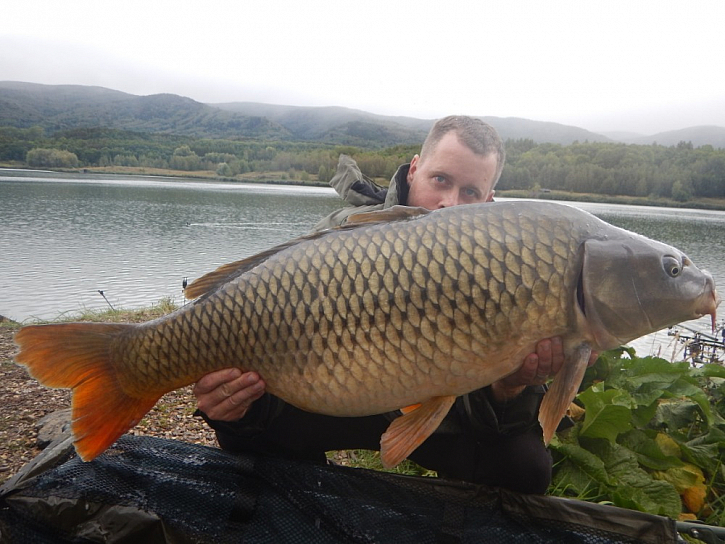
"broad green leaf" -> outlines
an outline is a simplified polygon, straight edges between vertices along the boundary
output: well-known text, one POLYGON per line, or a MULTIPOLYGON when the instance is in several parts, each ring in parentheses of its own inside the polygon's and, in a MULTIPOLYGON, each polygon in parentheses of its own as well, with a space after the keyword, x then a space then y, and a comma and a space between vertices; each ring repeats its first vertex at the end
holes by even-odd
POLYGON ((632 411, 632 424, 637 427, 647 427, 652 419, 655 417, 659 403, 659 395, 650 405, 641 405, 632 411))
POLYGON ((712 377, 725 378, 725 366, 718 364, 705 364, 698 368, 693 370, 693 375, 698 376, 712 377))
POLYGON ((620 374, 624 365, 629 363, 634 355, 634 349, 623 347, 601 352, 595 364, 587 369, 584 376, 580 390, 583 390, 594 384, 604 381, 610 381, 612 377, 620 374))
POLYGON ((664 384, 671 383, 689 372, 689 365, 686 363, 670 363, 663 359, 654 357, 647 357, 643 358, 634 359, 628 367, 626 371, 620 374, 632 387, 639 387, 645 384, 664 384))
POLYGON ((713 417, 710 405, 710 401, 704 391, 699 387, 689 382, 688 380, 680 379, 675 382, 668 388, 668 392, 678 397, 685 397, 697 403, 709 426, 712 423, 713 417))
MULTIPOLYGON (((640 430, 634 429, 620 436, 618 440, 619 444, 631 450, 637 457, 638 462, 646 468, 663 471, 673 467, 681 467, 684 463, 674 455, 665 453, 661 447, 659 442, 645 432, 640 430)), ((679 447, 673 442, 677 452, 679 454, 679 447)))
MULTIPOLYGON (((725 496, 720 493, 725 487, 725 368, 721 365, 705 365, 696 368, 685 362, 675 363, 652 357, 639 358, 630 349, 605 351, 594 366, 588 369, 578 401, 586 408, 585 418, 560 437, 569 450, 552 448, 560 459, 554 469, 554 481, 577 493, 584 500, 609 501, 621 506, 677 518, 683 504, 707 523, 725 524, 725 496), (686 470, 678 472, 686 463, 694 466, 689 475, 686 470), (657 470, 660 480, 655 480, 651 471, 657 470), (708 496, 712 501, 706 509, 704 501, 708 496), (593 457, 577 450, 579 446, 593 457), (601 477, 602 466, 606 478, 601 477)), ((554 493, 563 488, 556 485, 554 493)))
POLYGON ((586 441, 586 448, 592 453, 601 459, 610 477, 619 478, 621 474, 625 474, 629 471, 636 472, 641 472, 635 454, 630 450, 618 444, 599 439, 586 441))
POLYGON ((707 434, 699 436, 681 445, 681 448, 686 459, 713 474, 723 462, 723 456, 720 451, 725 451, 725 432, 716 427, 711 427, 707 434))
POLYGON ((573 496, 582 500, 587 500, 599 494, 599 484, 577 465, 568 460, 559 465, 554 473, 549 493, 560 496, 573 496))
POLYGON ((672 485, 668 482, 649 479, 638 485, 621 485, 612 493, 614 505, 637 510, 657 515, 661 515, 677 519, 681 511, 682 505, 680 497, 672 485))
POLYGON ((607 387, 621 389, 630 393, 637 404, 649 406, 661 397, 665 391, 687 374, 688 370, 687 364, 673 364, 659 358, 650 357, 631 361, 627 368, 623 368, 621 372, 613 375, 607 383, 607 387))
POLYGON ((683 455, 685 459, 703 468, 709 472, 713 472, 721 462, 720 448, 715 444, 706 444, 692 445, 682 444, 683 455))
POLYGON ((603 460, 608 473, 617 484, 612 491, 613 501, 619 506, 636 509, 642 511, 676 518, 680 511, 681 505, 680 497, 674 487, 668 482, 653 480, 650 474, 641 469, 633 452, 617 444, 612 444, 599 440, 593 445, 592 452, 596 454, 603 460))
POLYGON ((591 438, 605 438, 611 442, 615 442, 618 435, 631 429, 631 422, 632 416, 631 407, 633 403, 630 396, 620 391, 613 389, 602 391, 601 384, 597 384, 583 392, 577 397, 585 406, 585 417, 580 430, 580 436, 585 436, 591 438))
POLYGON ((715 444, 725 449, 725 431, 716 427, 709 428, 707 433, 694 438, 687 442, 688 447, 701 444, 715 444))
POLYGON ((700 412, 698 404, 688 399, 674 398, 676 399, 667 399, 660 402, 655 413, 654 422, 657 426, 664 427, 670 430, 675 430, 690 426, 698 419, 700 412))
POLYGON ((561 444, 555 447, 555 451, 567 459, 576 466, 591 479, 601 483, 610 484, 610 480, 605 469, 603 461, 598 457, 580 446, 572 444, 561 444))

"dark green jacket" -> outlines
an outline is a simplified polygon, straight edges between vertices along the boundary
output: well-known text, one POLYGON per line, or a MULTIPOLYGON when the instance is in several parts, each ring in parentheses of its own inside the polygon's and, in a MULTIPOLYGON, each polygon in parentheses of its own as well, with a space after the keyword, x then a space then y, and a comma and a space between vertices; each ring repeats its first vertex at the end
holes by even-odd
POLYGON ((408 192, 407 179, 409 164, 401 165, 392 178, 388 187, 382 187, 361 172, 356 162, 348 156, 341 153, 336 173, 329 183, 349 206, 344 207, 334 212, 322 220, 316 225, 315 230, 330 228, 344 224, 351 215, 385 209, 397 205, 406 205, 408 192))

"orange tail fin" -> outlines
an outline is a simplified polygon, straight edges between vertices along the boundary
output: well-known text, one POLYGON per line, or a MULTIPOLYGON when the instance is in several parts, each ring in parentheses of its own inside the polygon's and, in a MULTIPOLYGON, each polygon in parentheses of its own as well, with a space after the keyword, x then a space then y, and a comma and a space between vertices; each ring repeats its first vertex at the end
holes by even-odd
POLYGON ((140 391, 138 397, 130 395, 123 389, 117 378, 118 369, 114 367, 111 355, 111 341, 136 326, 127 324, 69 323, 27 326, 16 333, 15 340, 21 351, 15 357, 17 363, 27 366, 31 375, 47 386, 57 388, 71 388, 73 393, 72 402, 72 427, 76 452, 85 461, 90 461, 105 450, 134 425, 154 406, 161 395, 146 395, 140 391))

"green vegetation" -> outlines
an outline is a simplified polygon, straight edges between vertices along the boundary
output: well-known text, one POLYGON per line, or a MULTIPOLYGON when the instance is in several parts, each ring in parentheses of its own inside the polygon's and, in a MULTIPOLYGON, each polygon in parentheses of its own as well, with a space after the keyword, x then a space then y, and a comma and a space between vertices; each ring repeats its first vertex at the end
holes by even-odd
POLYGON ((653 198, 666 198, 681 202, 689 201, 694 198, 725 198, 725 150, 717 150, 708 145, 696 148, 687 142, 680 142, 677 146, 666 147, 654 144, 649 146, 606 143, 576 143, 566 146, 555 144, 536 144, 531 140, 514 140, 506 143, 508 159, 499 184, 500 190, 513 189, 534 191, 557 190, 576 194, 587 193, 653 198))
POLYGON ((4 326, 13 329, 29 324, 35 324, 61 322, 101 322, 124 323, 141 323, 164 316, 180 308, 171 297, 164 297, 155 304, 148 307, 133 309, 120 308, 114 309, 83 309, 77 312, 65 312, 54 319, 19 323, 12 321, 0 322, 0 326, 4 326))
MULTIPOLYGON (((235 180, 258 180, 329 181, 335 171, 339 154, 348 153, 357 160, 363 172, 384 184, 392 176, 399 164, 406 162, 419 150, 419 145, 402 145, 381 149, 360 148, 304 141, 206 139, 168 134, 133 132, 102 128, 82 128, 56 132, 47 137, 40 127, 25 128, 0 127, 0 161, 39 168, 129 169, 138 173, 170 171, 235 180)), ((634 145, 596 142, 574 143, 570 145, 538 144, 528 138, 506 141, 508 160, 497 189, 502 196, 532 196, 570 200, 593 194, 595 200, 631 199, 629 203, 725 208, 725 151, 708 145, 696 148, 687 142, 668 147, 657 145, 634 145)))
POLYGON ((575 497, 592 502, 606 503, 678 519, 699 519, 709 524, 725 526, 725 467, 722 462, 725 451, 725 367, 713 364, 695 367, 686 362, 672 363, 653 357, 637 358, 632 348, 604 352, 594 367, 588 370, 575 403, 583 408, 574 427, 556 436, 551 445, 555 458, 554 478, 550 492, 555 495, 575 497))

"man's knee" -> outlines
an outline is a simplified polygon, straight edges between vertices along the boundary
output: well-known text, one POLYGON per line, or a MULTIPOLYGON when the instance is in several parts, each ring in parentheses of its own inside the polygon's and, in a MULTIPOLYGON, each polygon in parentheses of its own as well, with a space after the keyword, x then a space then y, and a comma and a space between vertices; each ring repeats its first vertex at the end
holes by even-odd
POLYGON ((543 443, 540 433, 534 432, 528 432, 520 435, 505 437, 499 437, 492 446, 484 447, 478 456, 478 463, 476 469, 476 481, 518 492, 540 494, 545 493, 551 481, 552 475, 552 459, 550 453, 543 443))

